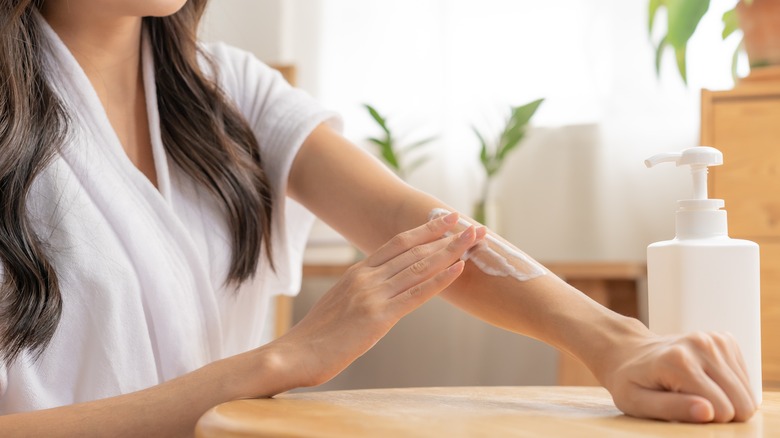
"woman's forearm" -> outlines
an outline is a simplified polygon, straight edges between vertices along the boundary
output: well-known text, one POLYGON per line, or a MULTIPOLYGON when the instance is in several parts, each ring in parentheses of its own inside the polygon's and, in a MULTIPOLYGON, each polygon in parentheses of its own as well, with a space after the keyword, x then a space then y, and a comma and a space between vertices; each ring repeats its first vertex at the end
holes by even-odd
POLYGON ((551 273, 521 283, 511 277, 497 277, 487 276, 470 263, 456 283, 440 295, 456 306, 481 319, 508 330, 538 339, 575 356, 588 366, 597 377, 601 378, 603 360, 617 344, 631 336, 647 334, 645 326, 637 320, 620 315, 602 306, 551 273))
POLYGON ((192 436, 196 422, 205 411, 218 404, 239 398, 269 396, 288 390, 289 378, 285 369, 285 359, 272 347, 255 350, 216 362, 175 379, 144 390, 105 399, 38 411, 0 416, 0 428, 3 437, 30 436, 62 437, 121 436, 165 437, 192 436))
MULTIPOLYGON (((641 336, 647 332, 645 326, 635 319, 622 316, 600 305, 550 272, 530 280, 522 281, 514 277, 488 275, 471 263, 467 263, 463 273, 441 296, 465 311, 487 322, 510 331, 535 338, 573 355, 582 361, 599 377, 604 356, 611 352, 615 345, 633 335, 641 336)), ((399 208, 396 227, 400 228, 412 226, 416 221, 423 220, 432 209, 441 206, 441 202, 430 196, 417 192, 410 194, 399 208)))

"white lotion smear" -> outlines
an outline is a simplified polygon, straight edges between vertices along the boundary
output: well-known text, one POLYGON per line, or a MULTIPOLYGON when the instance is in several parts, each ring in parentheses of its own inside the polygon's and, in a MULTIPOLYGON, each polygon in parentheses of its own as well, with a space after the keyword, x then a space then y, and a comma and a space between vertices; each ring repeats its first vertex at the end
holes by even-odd
MULTIPOLYGON (((510 276, 520 281, 526 281, 546 274, 546 270, 542 266, 520 250, 488 233, 483 240, 468 250, 461 258, 465 261, 470 260, 481 270, 488 275, 505 277, 510 276)), ((450 231, 445 234, 448 236, 460 233, 473 224, 459 217, 457 225, 450 231)), ((436 208, 429 213, 429 219, 434 219, 451 214, 446 209, 436 208)))

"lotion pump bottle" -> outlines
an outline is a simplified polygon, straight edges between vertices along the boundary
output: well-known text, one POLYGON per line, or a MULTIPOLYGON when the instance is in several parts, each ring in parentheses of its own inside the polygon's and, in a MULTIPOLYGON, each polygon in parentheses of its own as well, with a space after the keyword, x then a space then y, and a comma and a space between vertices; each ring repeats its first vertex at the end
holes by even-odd
POLYGON ((672 240, 652 243, 647 250, 649 329, 663 335, 685 333, 695 331, 728 331, 736 338, 746 363, 749 380, 757 403, 761 403, 762 391, 760 324, 760 283, 759 246, 754 242, 728 238, 727 213, 724 209, 724 200, 707 198, 707 167, 723 164, 722 152, 710 147, 694 147, 675 153, 657 154, 644 162, 649 167, 669 161, 679 166, 690 166, 693 179, 694 194, 692 199, 678 201, 676 216, 676 237, 672 240))

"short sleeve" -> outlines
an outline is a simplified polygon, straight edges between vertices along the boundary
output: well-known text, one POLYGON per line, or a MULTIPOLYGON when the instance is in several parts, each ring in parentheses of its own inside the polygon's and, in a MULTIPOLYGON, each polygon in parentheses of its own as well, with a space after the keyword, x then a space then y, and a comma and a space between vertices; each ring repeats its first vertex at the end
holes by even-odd
POLYGON ((217 69, 216 79, 223 92, 231 99, 250 125, 259 143, 264 169, 275 192, 275 206, 272 229, 273 256, 276 269, 275 276, 279 283, 274 289, 277 293, 289 295, 297 294, 300 288, 303 253, 314 218, 312 214, 298 203, 286 197, 288 178, 293 161, 303 142, 318 125, 326 123, 338 131, 342 130, 342 122, 338 114, 325 109, 306 93, 289 85, 279 73, 260 61, 250 53, 221 43, 204 45, 204 50, 212 59, 217 69))

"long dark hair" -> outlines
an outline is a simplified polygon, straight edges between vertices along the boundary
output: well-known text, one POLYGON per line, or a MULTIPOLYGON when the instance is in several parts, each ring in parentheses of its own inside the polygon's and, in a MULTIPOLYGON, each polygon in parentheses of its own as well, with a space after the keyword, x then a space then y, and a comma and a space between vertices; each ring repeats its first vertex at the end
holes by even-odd
MULTIPOLYGON (((0 362, 12 362, 25 350, 39 357, 55 332, 61 315, 62 299, 55 268, 47 257, 45 244, 34 232, 26 212, 27 195, 34 180, 55 156, 66 135, 69 121, 63 103, 59 101, 47 82, 42 49, 44 36, 35 15, 44 0, 0 0, 0 261, 4 270, 0 291, 0 362)), ((167 17, 145 17, 144 24, 152 42, 156 71, 156 84, 163 144, 173 161, 217 198, 223 206, 232 237, 232 257, 227 282, 237 284, 251 277, 257 269, 263 242, 272 268, 270 231, 273 202, 272 192, 262 167, 257 141, 247 123, 212 81, 205 77, 197 64, 200 54, 196 39, 197 26, 206 5, 206 0, 190 0, 176 13, 167 17)))

